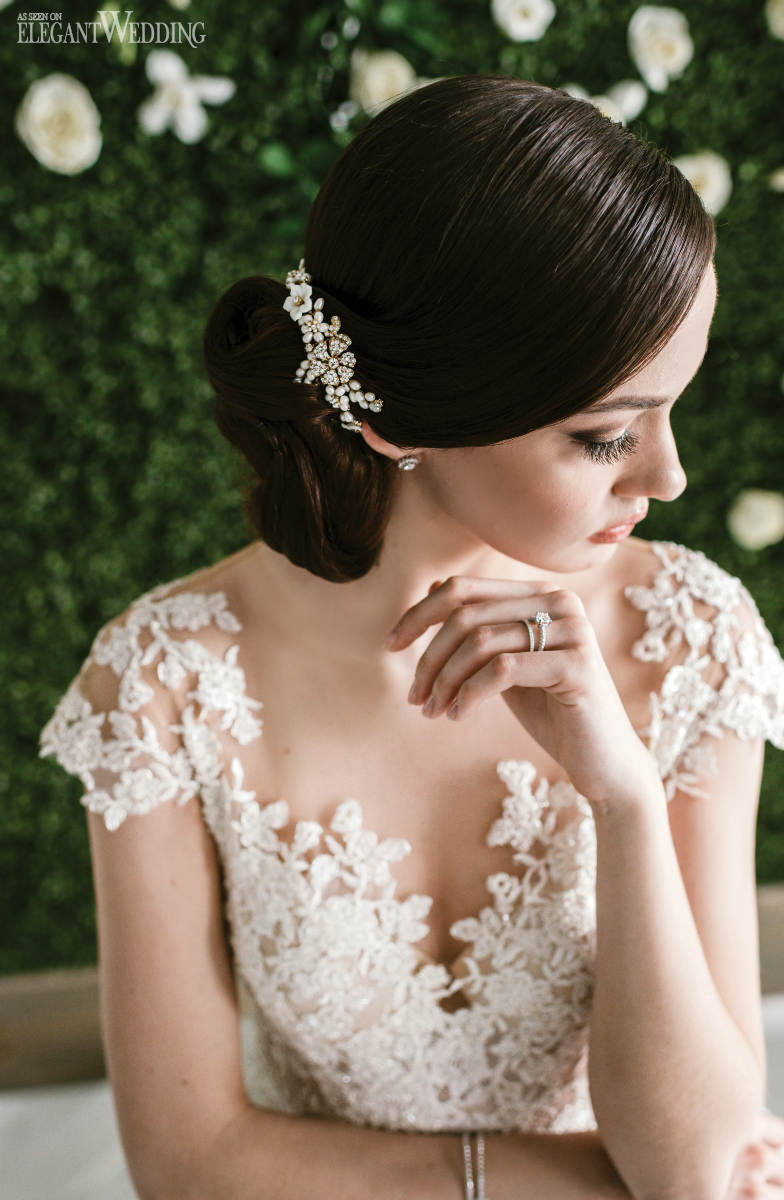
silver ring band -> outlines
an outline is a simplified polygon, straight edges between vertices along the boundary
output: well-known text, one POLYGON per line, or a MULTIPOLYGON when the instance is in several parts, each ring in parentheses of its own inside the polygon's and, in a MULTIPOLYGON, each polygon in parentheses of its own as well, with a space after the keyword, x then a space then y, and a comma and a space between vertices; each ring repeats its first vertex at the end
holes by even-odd
POLYGON ((535 651, 535 638, 532 625, 530 620, 526 618, 522 618, 521 621, 527 628, 529 639, 529 651, 535 651))
POLYGON ((544 610, 539 610, 535 615, 535 620, 539 630, 540 638, 538 648, 539 651, 543 651, 546 643, 546 627, 552 623, 552 619, 549 613, 544 610))

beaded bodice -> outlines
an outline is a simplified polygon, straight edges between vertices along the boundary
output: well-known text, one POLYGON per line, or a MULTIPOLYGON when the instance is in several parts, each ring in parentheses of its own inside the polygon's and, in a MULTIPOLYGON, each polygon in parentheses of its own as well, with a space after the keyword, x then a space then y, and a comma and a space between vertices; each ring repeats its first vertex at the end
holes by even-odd
MULTIPOLYGON (((449 969, 428 959, 416 946, 425 935, 432 896, 398 895, 394 866, 412 850, 400 836, 381 839, 365 825, 361 800, 344 796, 324 823, 297 818, 282 797, 259 802, 245 752, 263 733, 261 710, 275 699, 248 696, 241 656, 241 628, 222 591, 190 586, 187 578, 153 588, 97 633, 88 657, 41 733, 41 756, 51 754, 84 784, 83 805, 102 815, 110 831, 163 803, 197 800, 215 843, 225 880, 226 912, 240 998, 246 1086, 254 1103, 293 1112, 330 1114, 353 1122, 410 1130, 520 1130, 560 1132, 596 1128, 587 1085, 587 1054, 595 945, 596 838, 590 805, 570 784, 537 778, 533 763, 509 758, 497 763, 498 810, 486 834, 487 845, 509 847, 512 869, 487 876, 488 904, 454 922, 449 932, 466 947, 449 969), (211 635, 219 631, 233 642, 221 655, 211 635)), ((670 662, 659 691, 650 695, 650 723, 640 732, 659 767, 668 800, 679 790, 710 799, 698 782, 715 769, 711 744, 729 728, 743 738, 765 737, 784 749, 784 663, 746 588, 706 556, 674 543, 649 543, 659 562, 650 586, 627 586, 626 599, 644 614, 644 630, 630 652, 640 661, 670 662)))

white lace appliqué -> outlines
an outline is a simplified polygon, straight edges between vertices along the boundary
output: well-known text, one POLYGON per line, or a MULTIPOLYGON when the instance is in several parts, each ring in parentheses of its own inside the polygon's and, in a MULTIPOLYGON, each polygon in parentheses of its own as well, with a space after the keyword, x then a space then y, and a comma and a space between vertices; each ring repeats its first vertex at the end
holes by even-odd
POLYGON ((222 822, 223 764, 219 743, 205 719, 211 711, 219 716, 219 726, 242 746, 260 735, 262 724, 252 714, 263 705, 245 695, 243 670, 236 665, 239 646, 233 645, 221 660, 195 639, 179 640, 172 631, 185 630, 196 632, 212 623, 222 630, 239 633, 241 626, 227 606, 225 593, 186 592, 167 598, 164 593, 174 586, 173 582, 154 589, 131 604, 124 625, 108 625, 97 634, 86 663, 110 668, 118 678, 116 710, 95 713, 79 688, 81 672, 72 682, 40 736, 41 756, 54 754, 63 767, 80 778, 86 790, 81 803, 102 815, 109 830, 117 829, 130 814, 147 813, 161 803, 175 798, 180 805, 199 794, 213 833, 222 822), (144 670, 161 656, 154 673, 165 688, 173 689, 190 677, 195 681, 178 724, 169 725, 170 734, 179 735, 179 747, 171 750, 161 745, 156 725, 148 714, 133 715, 155 698, 153 687, 144 679, 144 670), (101 786, 101 779, 110 779, 108 786, 101 786), (141 646, 142 632, 148 644, 141 646))
MULTIPOLYGON (((130 606, 125 621, 101 630, 86 661, 109 669, 116 681, 116 701, 96 712, 74 680, 41 734, 41 755, 51 754, 86 787, 82 802, 114 830, 132 814, 146 813, 168 799, 183 804, 196 795, 216 842, 226 881, 227 913, 241 1001, 245 1080, 251 1101, 290 1111, 317 1113, 392 1129, 574 1131, 596 1128, 587 1085, 587 1055, 595 947, 596 839, 591 808, 570 784, 538 780, 532 763, 506 758, 495 767, 507 791, 485 838, 489 846, 509 846, 515 870, 487 876, 488 905, 453 923, 450 933, 466 947, 449 969, 430 960, 416 945, 427 935, 432 896, 397 896, 394 865, 412 851, 408 840, 379 837, 364 825, 361 803, 349 796, 337 802, 328 825, 293 818, 285 800, 259 802, 247 779, 240 749, 261 736, 260 702, 247 696, 236 643, 220 654, 186 632, 241 630, 222 592, 183 591, 170 597, 176 581, 150 591, 130 606), (176 720, 168 722, 154 706, 156 679, 171 701, 176 720)), ((637 659, 662 662, 681 652, 650 701, 649 745, 668 791, 696 790, 695 779, 713 768, 710 744, 727 727, 745 738, 764 736, 784 749, 784 664, 745 587, 703 555, 673 543, 650 543, 662 563, 650 587, 628 587, 624 595, 646 615, 646 631, 631 649, 637 659)))
POLYGON ((488 845, 512 845, 515 862, 528 868, 522 877, 499 871, 485 881, 493 901, 476 916, 453 922, 451 934, 470 944, 459 960, 460 974, 427 960, 415 944, 425 936, 432 897, 418 893, 400 900, 389 866, 412 850, 405 838, 379 839, 363 826, 361 805, 351 797, 339 803, 327 830, 314 821, 298 821, 291 842, 280 841, 277 832, 290 822, 286 802, 240 804, 231 823, 233 839, 230 912, 235 953, 265 1024, 271 1057, 286 1094, 300 1097, 300 1111, 336 1114, 346 1120, 395 1128, 459 1129, 467 1126, 554 1131, 594 1127, 584 1073, 592 985, 595 926, 595 834, 589 806, 569 785, 540 782, 533 792, 534 767, 511 759, 497 764, 497 773, 511 791, 487 836, 488 845), (447 1012, 440 1002, 462 989, 468 1006, 447 1012), (574 809, 579 819, 557 830, 560 812, 574 809), (543 855, 530 852, 536 841, 546 844, 543 855))
POLYGON ((658 765, 668 799, 678 790, 705 798, 707 793, 694 783, 698 777, 716 773, 716 763, 711 742, 729 728, 745 739, 761 737, 784 749, 784 662, 746 586, 701 553, 673 543, 651 543, 651 547, 662 562, 651 587, 628 586, 624 593, 634 606, 646 613, 646 633, 633 645, 632 654, 640 660, 663 662, 678 650, 685 651, 682 661, 668 669, 659 692, 650 694, 651 723, 641 732, 658 765), (718 687, 705 680, 704 673, 713 663, 724 666, 723 679, 718 687), (715 609, 708 620, 695 614, 695 600, 715 609), (741 605, 749 628, 740 629, 741 605))

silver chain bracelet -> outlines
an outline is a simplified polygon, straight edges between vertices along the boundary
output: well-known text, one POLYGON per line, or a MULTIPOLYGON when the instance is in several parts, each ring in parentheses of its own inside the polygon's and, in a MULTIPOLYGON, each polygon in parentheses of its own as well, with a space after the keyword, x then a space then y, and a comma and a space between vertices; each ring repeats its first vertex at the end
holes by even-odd
POLYGON ((476 1133, 467 1131, 462 1133, 462 1144, 464 1168, 464 1194, 465 1200, 486 1200, 485 1189, 485 1152, 484 1135, 481 1131, 476 1133), (475 1143, 476 1149, 476 1157, 477 1163, 475 1184, 472 1155, 472 1147, 475 1143))

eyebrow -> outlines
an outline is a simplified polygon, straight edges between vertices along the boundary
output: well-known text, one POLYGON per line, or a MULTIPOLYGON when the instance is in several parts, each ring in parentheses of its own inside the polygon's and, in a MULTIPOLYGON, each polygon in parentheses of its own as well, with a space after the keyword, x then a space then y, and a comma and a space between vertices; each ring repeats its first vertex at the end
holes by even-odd
POLYGON ((663 405, 669 401, 672 397, 640 396, 628 395, 601 402, 587 409, 582 410, 583 414, 606 412, 629 408, 642 410, 663 405))

